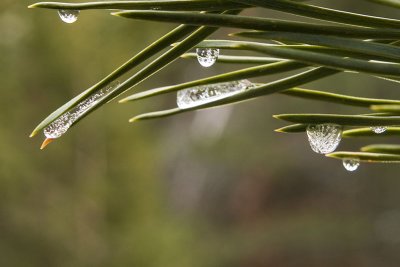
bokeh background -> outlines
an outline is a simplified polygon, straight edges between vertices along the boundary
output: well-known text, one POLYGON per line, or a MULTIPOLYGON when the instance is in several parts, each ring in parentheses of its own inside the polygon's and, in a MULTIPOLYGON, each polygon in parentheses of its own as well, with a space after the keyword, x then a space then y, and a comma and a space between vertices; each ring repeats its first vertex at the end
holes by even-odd
MULTIPOLYGON (((400 261, 400 185, 398 165, 363 165, 354 173, 346 172, 339 161, 328 159, 311 151, 304 134, 296 135, 277 134, 273 130, 285 124, 272 118, 273 114, 299 112, 346 112, 353 114, 368 111, 276 95, 232 106, 185 114, 160 120, 128 124, 129 118, 142 112, 157 110, 175 106, 173 95, 126 104, 110 103, 91 115, 43 151, 38 150, 43 137, 27 138, 31 131, 44 117, 84 89, 89 87, 174 26, 148 22, 142 22, 113 17, 102 11, 82 12, 77 23, 70 25, 61 22, 55 11, 26 9, 32 1, 1 0, 0 5, 0 73, 1 88, 0 167, 0 266, 155 266, 228 267, 307 266, 398 266, 400 261)), ((362 75, 342 74, 304 87, 374 97, 399 98, 398 86, 362 75)), ((206 70, 193 61, 179 60, 137 87, 136 91, 187 81, 240 67, 217 65, 206 70)), ((360 1, 335 1, 310 1, 354 11, 400 18, 397 12, 360 1)), ((344 140, 339 149, 356 149, 375 140, 366 138, 358 140, 344 140)), ((280 18, 285 17, 282 13, 251 10, 252 14, 280 18)), ((213 36, 220 38, 232 30, 223 30, 213 36)), ((268 82, 270 76, 259 80, 268 82)))

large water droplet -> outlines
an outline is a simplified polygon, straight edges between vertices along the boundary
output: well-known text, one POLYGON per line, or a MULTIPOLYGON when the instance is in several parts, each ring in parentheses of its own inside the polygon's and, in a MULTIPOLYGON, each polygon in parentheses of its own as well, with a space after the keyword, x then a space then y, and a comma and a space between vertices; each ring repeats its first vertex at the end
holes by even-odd
POLYGON ((205 67, 209 67, 213 65, 216 61, 219 55, 219 49, 215 48, 197 48, 196 50, 198 62, 199 62, 201 66, 205 67))
POLYGON ((70 113, 68 111, 50 124, 44 129, 44 135, 48 138, 52 139, 57 138, 61 136, 68 130, 70 126, 73 121, 70 113))
POLYGON ((333 152, 337 147, 341 141, 342 133, 342 126, 335 124, 319 124, 317 125, 309 125, 307 128, 307 134, 310 146, 315 153, 325 154, 333 152))
POLYGON ((71 24, 72 23, 76 22, 78 18, 78 16, 80 12, 79 10, 58 10, 58 13, 60 17, 63 22, 71 24))
POLYGON ((58 118, 48 125, 43 131, 46 138, 53 139, 58 138, 64 134, 65 134, 72 124, 92 107, 102 99, 112 92, 120 85, 118 81, 109 84, 97 92, 89 96, 85 99, 81 101, 78 105, 69 111, 63 114, 58 118))
POLYGON ((229 82, 212 84, 208 85, 198 86, 178 91, 177 96, 177 104, 179 108, 184 109, 189 108, 211 102, 224 98, 228 97, 243 91, 254 86, 250 81, 246 80, 235 81, 229 82))
POLYGON ((371 129, 374 133, 379 134, 384 133, 387 129, 387 127, 385 126, 374 126, 372 127, 371 128, 371 129))
POLYGON ((343 165, 346 170, 351 172, 357 170, 360 164, 360 160, 356 158, 346 158, 344 159, 343 160, 343 165))

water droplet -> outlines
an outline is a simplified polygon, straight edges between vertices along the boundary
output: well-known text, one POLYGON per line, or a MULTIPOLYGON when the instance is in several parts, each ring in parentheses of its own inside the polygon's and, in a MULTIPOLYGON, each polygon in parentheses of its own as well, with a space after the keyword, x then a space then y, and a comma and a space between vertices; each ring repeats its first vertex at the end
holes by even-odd
POLYGON ((307 128, 307 134, 310 146, 315 153, 325 154, 333 152, 337 147, 341 141, 342 133, 342 126, 335 124, 319 124, 317 125, 309 125, 307 128))
POLYGON ((184 109, 189 108, 211 102, 224 98, 228 97, 243 91, 254 86, 250 81, 246 80, 240 80, 238 81, 233 81, 229 82, 198 86, 178 91, 177 96, 177 104, 179 108, 184 109))
POLYGON ((80 12, 79 10, 58 10, 58 13, 60 17, 63 22, 71 24, 72 23, 76 22, 78 18, 78 16, 80 12))
POLYGON ((103 94, 107 94, 111 92, 112 91, 113 91, 120 86, 120 81, 116 80, 117 81, 112 82, 107 85, 102 89, 101 90, 101 91, 103 94))
POLYGON ((346 158, 344 159, 343 160, 343 165, 346 170, 351 172, 357 170, 360 164, 360 160, 356 158, 346 158))
POLYGON ((89 96, 78 104, 74 108, 63 114, 47 126, 43 131, 45 136, 49 139, 53 139, 58 138, 67 132, 71 125, 97 103, 102 99, 115 90, 119 85, 119 81, 112 83, 105 86, 105 87, 89 96))
POLYGON ((50 124, 44 129, 44 134, 47 138, 52 139, 57 138, 61 136, 67 131, 70 126, 72 122, 72 120, 69 112, 66 113, 62 115, 50 124))
POLYGON ((371 127, 371 129, 374 133, 379 134, 380 134, 386 131, 387 129, 387 127, 385 126, 375 126, 371 127))
POLYGON ((219 49, 213 48, 197 48, 196 50, 198 62, 199 62, 201 66, 205 67, 209 67, 213 65, 216 61, 219 55, 219 49))

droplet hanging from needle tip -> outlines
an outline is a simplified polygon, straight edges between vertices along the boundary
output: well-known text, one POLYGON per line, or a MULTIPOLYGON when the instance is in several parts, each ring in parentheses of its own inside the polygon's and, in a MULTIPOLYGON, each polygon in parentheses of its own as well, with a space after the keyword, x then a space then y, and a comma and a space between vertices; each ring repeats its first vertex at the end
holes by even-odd
POLYGON ((58 10, 59 17, 60 17, 63 22, 70 24, 76 22, 78 18, 78 16, 80 12, 79 10, 58 10))
POLYGON ((40 148, 42 150, 49 144, 55 140, 54 138, 46 138, 43 142, 40 148))

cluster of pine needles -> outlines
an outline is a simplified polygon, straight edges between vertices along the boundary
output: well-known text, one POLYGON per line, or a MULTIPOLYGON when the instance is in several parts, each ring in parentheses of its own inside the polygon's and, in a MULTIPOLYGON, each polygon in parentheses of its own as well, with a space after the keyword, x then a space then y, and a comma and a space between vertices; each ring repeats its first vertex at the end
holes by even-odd
MULTIPOLYGON (((257 77, 259 79, 274 74, 297 71, 296 73, 271 82, 258 83, 248 89, 229 96, 186 108, 176 108, 137 115, 129 120, 133 122, 170 116, 184 112, 240 102, 276 93, 303 98, 365 108, 366 113, 354 115, 334 114, 282 114, 273 116, 290 124, 275 131, 286 133, 305 133, 310 126, 323 125, 336 125, 343 129, 341 137, 346 138, 396 136, 400 135, 400 100, 390 99, 377 99, 312 90, 300 87, 308 83, 344 72, 349 72, 353 75, 366 74, 391 83, 400 83, 400 20, 354 13, 313 5, 306 1, 284 0, 139 0, 135 1, 109 1, 77 3, 42 2, 31 5, 30 8, 42 8, 59 10, 67 14, 72 13, 76 15, 90 9, 100 9, 109 10, 112 15, 128 19, 158 21, 165 23, 176 23, 180 25, 149 45, 110 74, 66 103, 48 116, 34 130, 31 137, 42 131, 51 130, 76 110, 80 110, 79 115, 70 120, 64 132, 101 106, 113 100, 179 58, 195 59, 197 54, 187 52, 194 48, 230 50, 230 55, 220 55, 216 62, 244 67, 237 70, 179 84, 138 92, 118 101, 124 103, 195 87, 207 86, 257 77), (309 18, 311 22, 283 20, 241 15, 242 11, 251 8, 270 9, 309 18), (219 29, 225 27, 240 29, 225 40, 211 40, 207 38, 219 29), (133 74, 109 92, 88 103, 89 99, 124 75, 134 70, 133 74), (257 52, 257 56, 242 56, 239 51, 257 52), (374 127, 380 127, 383 132, 378 135, 373 131, 374 127), (84 110, 80 107, 86 100, 87 104, 84 110)), ((326 156, 342 160, 347 159, 370 162, 400 162, 400 145, 392 144, 373 144, 363 147, 358 152, 342 151, 326 153, 326 156)), ((388 8, 400 8, 400 2, 392 0, 356 0, 358 6, 364 2, 373 2, 378 5, 384 5, 388 8)), ((59 136, 46 138, 43 147, 59 136)))

